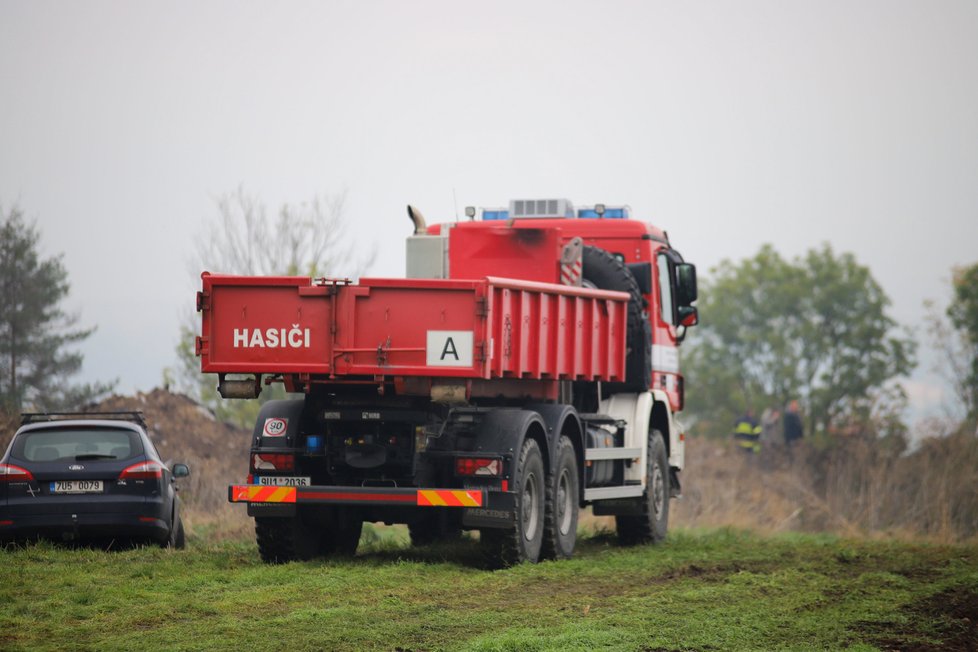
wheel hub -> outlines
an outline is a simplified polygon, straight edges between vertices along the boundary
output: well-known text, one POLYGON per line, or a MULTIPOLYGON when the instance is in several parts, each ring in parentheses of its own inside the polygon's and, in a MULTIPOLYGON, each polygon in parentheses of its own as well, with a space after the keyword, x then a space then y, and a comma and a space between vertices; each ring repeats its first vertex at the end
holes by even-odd
POLYGON ((570 479, 568 470, 564 469, 558 481, 556 500, 556 518, 559 530, 562 535, 567 535, 570 531, 572 523, 573 509, 570 501, 573 500, 570 489, 570 479))
POLYGON ((526 477, 522 493, 521 518, 523 534, 524 538, 528 541, 532 539, 537 528, 538 512, 538 504, 539 498, 536 486, 536 475, 531 473, 526 477))
POLYGON ((659 464, 655 463, 653 467, 651 492, 652 500, 652 506, 655 517, 658 519, 664 510, 665 500, 665 486, 663 474, 659 464))

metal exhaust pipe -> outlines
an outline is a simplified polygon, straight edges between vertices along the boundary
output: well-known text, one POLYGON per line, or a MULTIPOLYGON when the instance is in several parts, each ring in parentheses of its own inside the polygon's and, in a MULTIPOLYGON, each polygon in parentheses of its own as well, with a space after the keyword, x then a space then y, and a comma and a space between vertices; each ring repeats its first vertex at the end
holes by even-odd
POLYGON ((414 235, 422 235, 426 234, 426 222, 423 216, 419 210, 411 205, 407 205, 407 212, 415 227, 414 235))
POLYGON ((252 399, 257 398, 261 390, 261 376, 257 375, 252 379, 226 379, 224 374, 220 374, 218 388, 219 394, 226 399, 252 399))

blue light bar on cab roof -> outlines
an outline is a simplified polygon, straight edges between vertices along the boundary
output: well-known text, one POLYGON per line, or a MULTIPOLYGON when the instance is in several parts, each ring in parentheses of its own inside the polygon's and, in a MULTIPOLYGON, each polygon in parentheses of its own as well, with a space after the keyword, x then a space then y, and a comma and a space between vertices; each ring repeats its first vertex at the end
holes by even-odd
POLYGON ((509 219, 509 211, 504 209, 494 210, 488 210, 484 209, 482 212, 482 220, 505 220, 509 219))
POLYGON ((629 211, 627 207, 610 207, 605 210, 604 215, 600 215, 593 209, 578 209, 578 218, 592 218, 615 219, 629 219, 629 211))

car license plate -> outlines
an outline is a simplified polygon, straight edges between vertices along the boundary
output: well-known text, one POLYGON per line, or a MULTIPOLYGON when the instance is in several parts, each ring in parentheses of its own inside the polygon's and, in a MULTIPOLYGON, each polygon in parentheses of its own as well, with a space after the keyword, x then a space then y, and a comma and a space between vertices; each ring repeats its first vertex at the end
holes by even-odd
POLYGON ((311 477, 293 477, 271 476, 260 476, 256 478, 256 484, 267 486, 311 486, 311 477))
POLYGON ((50 483, 50 489, 51 493, 66 494, 103 493, 103 482, 100 480, 74 480, 72 481, 56 481, 50 483))

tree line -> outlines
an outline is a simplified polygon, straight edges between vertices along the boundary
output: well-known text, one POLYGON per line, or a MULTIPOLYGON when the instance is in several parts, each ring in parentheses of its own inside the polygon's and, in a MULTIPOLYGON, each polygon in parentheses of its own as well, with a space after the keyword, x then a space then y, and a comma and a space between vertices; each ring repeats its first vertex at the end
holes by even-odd
MULTIPOLYGON (((738 262, 726 260, 711 271, 699 295, 700 327, 691 335, 684 351, 683 367, 689 392, 686 413, 698 422, 700 432, 717 436, 727 435, 734 420, 748 408, 759 414, 766 407, 782 408, 794 399, 801 401, 806 417, 806 431, 825 441, 841 436, 904 436, 908 428, 901 418, 908 400, 901 380, 915 368, 917 341, 887 313, 891 302, 872 274, 849 253, 837 253, 826 243, 788 261, 769 244, 764 244, 755 256, 738 262)), ((940 325, 948 318, 952 327, 933 329, 938 349, 962 353, 968 361, 967 373, 958 373, 955 399, 973 422, 978 394, 978 265, 954 270, 954 298, 945 315, 930 315, 940 325)))

